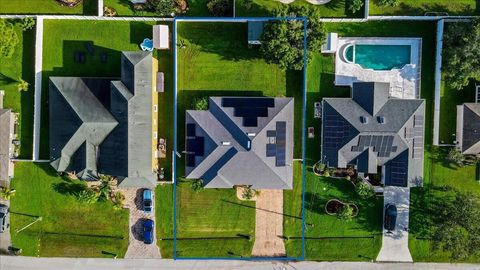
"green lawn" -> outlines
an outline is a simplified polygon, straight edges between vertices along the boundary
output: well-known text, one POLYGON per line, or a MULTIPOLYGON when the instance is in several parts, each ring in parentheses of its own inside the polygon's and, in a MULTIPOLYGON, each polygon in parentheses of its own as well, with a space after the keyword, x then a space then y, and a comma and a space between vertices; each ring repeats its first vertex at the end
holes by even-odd
MULTIPOLYGON (((105 0, 104 5, 114 8, 117 12, 118 16, 158 16, 154 12, 142 11, 135 11, 130 1, 128 0, 105 0)), ((212 16, 208 10, 207 6, 208 0, 188 0, 188 4, 189 10, 185 13, 177 16, 188 16, 193 17, 197 16, 201 17, 205 17, 212 16)), ((233 2, 233 0, 230 1, 233 2)))
POLYGON ((81 181, 74 181, 58 177, 56 173, 48 163, 17 163, 15 169, 15 177, 12 181, 12 187, 17 191, 11 202, 11 229, 13 245, 23 250, 22 255, 29 256, 56 257, 101 257, 112 258, 116 253, 120 258, 125 254, 128 244, 128 210, 114 210, 110 201, 91 204, 81 203, 71 194, 86 185, 81 181), (37 216, 43 219, 17 234, 16 231, 35 220, 37 216))
POLYGON ((155 193, 156 229, 157 244, 159 245, 162 257, 163 258, 173 258, 173 185, 166 184, 157 186, 155 193))
POLYGON ((302 205, 302 164, 299 160, 294 163, 294 169, 293 190, 284 190, 284 213, 283 217, 284 235, 290 239, 285 241, 285 245, 287 256, 291 258, 296 257, 300 257, 302 248, 301 241, 298 237, 301 237, 302 229, 302 211, 301 213, 302 205))
MULTIPOLYGON (((320 13, 322 17, 363 17, 364 12, 363 9, 353 14, 348 10, 347 0, 333 0, 326 4, 322 5, 314 5, 309 3, 304 0, 297 0, 289 5, 302 6, 307 6, 316 9, 320 13)), ((242 16, 246 17, 251 16, 271 16, 273 15, 272 11, 277 8, 284 4, 277 1, 267 0, 254 0, 251 6, 246 5, 246 0, 236 0, 236 15, 240 17, 242 16)))
POLYGON ((387 7, 379 5, 379 0, 370 0, 369 15, 401 15, 420 16, 425 15, 426 12, 445 12, 451 15, 476 15, 480 14, 480 6, 477 0, 453 0, 455 1, 447 0, 400 0, 399 6, 393 7, 387 6, 387 7))
POLYGON ((16 46, 14 55, 10 58, 0 58, 0 90, 5 90, 4 103, 4 108, 11 108, 14 112, 19 113, 19 126, 18 133, 21 141, 20 158, 32 159, 33 127, 34 79, 34 53, 35 31, 34 29, 23 32, 19 27, 15 26, 16 33, 19 39, 19 44, 16 46), (29 91, 24 92, 18 92, 17 85, 20 78, 30 83, 29 91))
MULTIPOLYGON (((144 22, 89 21, 69 20, 45 20, 44 26, 43 86, 43 104, 47 105, 48 95, 48 77, 53 76, 67 76, 120 77, 120 57, 122 51, 139 51, 139 45, 145 37, 152 37, 152 23, 144 22), (85 45, 87 41, 93 43, 94 56, 87 55, 85 64, 74 63, 74 51, 81 51, 86 52, 85 45), (100 55, 104 51, 108 56, 108 63, 100 63, 100 55)), ((167 138, 167 148, 172 150, 173 132, 172 124, 173 118, 171 112, 173 108, 173 85, 172 81, 173 73, 172 64, 173 60, 172 51, 161 51, 154 52, 154 56, 159 60, 159 69, 165 73, 165 93, 159 94, 159 137, 167 138)), ((44 106, 42 110, 41 149, 41 157, 48 158, 48 106, 44 106)), ((163 160, 160 165, 166 168, 167 178, 171 173, 171 158, 168 154, 167 159, 163 160)))
POLYGON ((53 0, 0 0, 0 14, 74 14, 93 15, 97 15, 97 0, 85 0, 74 8, 67 7, 60 5, 57 1, 53 0))

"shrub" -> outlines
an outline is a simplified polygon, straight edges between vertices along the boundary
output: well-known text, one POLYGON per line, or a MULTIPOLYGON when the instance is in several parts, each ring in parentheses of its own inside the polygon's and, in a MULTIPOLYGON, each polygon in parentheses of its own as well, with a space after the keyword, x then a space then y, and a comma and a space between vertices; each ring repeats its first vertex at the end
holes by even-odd
POLYGON ((364 0, 351 0, 349 1, 349 5, 348 9, 353 13, 357 13, 355 12, 360 11, 364 4, 364 0))
POLYGON ((115 192, 112 197, 112 203, 114 204, 114 208, 117 210, 119 210, 123 208, 124 200, 125 202, 125 197, 123 193, 119 192, 115 192))
POLYGON ((108 17, 112 17, 117 16, 117 11, 112 7, 108 6, 104 6, 104 16, 108 17))
POLYGON ((176 6, 174 0, 148 0, 146 4, 147 8, 158 15, 163 16, 170 16, 176 12, 176 6))
POLYGON ((8 187, 1 187, 0 192, 0 198, 4 199, 5 200, 10 200, 10 198, 14 196, 16 191, 15 190, 8 187))
POLYGON ((24 80, 20 78, 18 83, 17 86, 17 90, 20 91, 27 91, 29 88, 29 83, 24 80))
POLYGON ((211 0, 207 3, 207 7, 209 11, 213 16, 220 17, 224 17, 228 15, 229 15, 231 9, 230 0, 211 0))
POLYGON ((188 8, 188 4, 186 0, 175 0, 175 2, 177 9, 178 12, 183 14, 187 12, 188 8))
POLYGON ((17 22, 16 24, 21 27, 23 31, 25 31, 31 29, 35 26, 35 19, 31 17, 26 17, 18 21, 17 22))
POLYGON ((194 101, 194 106, 195 110, 208 110, 209 105, 207 97, 204 97, 200 98, 196 98, 194 101))
POLYGON ((353 207, 347 204, 343 206, 338 213, 337 216, 340 219, 348 222, 351 221, 353 218, 353 207))
POLYGON ((253 0, 244 0, 243 3, 244 8, 247 10, 251 10, 253 6, 253 0))
POLYGON ((14 53, 16 47, 19 41, 18 37, 16 33, 12 24, 3 19, 0 19, 0 57, 10 58, 14 53))
POLYGON ((203 184, 203 180, 201 179, 193 179, 195 180, 191 180, 190 185, 191 189, 197 192, 203 190, 204 188, 203 184))
POLYGON ((375 191, 374 191, 373 187, 364 182, 361 182, 356 185, 355 189, 357 193, 361 198, 366 199, 370 198, 375 195, 375 191))
POLYGON ((378 0, 379 4, 382 6, 391 6, 393 7, 398 5, 399 3, 399 1, 397 0, 378 0))
POLYGON ((323 175, 323 176, 328 177, 330 177, 331 176, 329 170, 326 170, 323 175))
POLYGON ((251 188, 251 186, 249 186, 244 189, 242 194, 242 198, 246 200, 250 200, 255 196, 259 194, 259 191, 256 190, 251 188))
POLYGON ((465 160, 465 156, 461 153, 462 152, 455 147, 449 151, 449 152, 447 156, 447 160, 456 164, 459 166, 464 166, 465 160))
POLYGON ((76 196, 77 200, 84 203, 92 204, 98 201, 98 197, 99 197, 97 193, 90 189, 85 189, 76 194, 76 196))

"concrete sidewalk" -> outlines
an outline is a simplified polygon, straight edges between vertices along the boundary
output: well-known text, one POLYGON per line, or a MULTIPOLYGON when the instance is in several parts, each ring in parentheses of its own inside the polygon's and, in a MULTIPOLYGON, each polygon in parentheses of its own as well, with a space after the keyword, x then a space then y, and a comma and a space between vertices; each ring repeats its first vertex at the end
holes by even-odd
POLYGON ((397 214, 396 227, 393 232, 389 233, 385 230, 383 230, 383 234, 382 247, 376 260, 380 262, 413 262, 408 246, 408 242, 409 210, 410 192, 409 188, 395 187, 385 187, 384 192, 384 206, 388 204, 394 204, 397 208, 397 214))

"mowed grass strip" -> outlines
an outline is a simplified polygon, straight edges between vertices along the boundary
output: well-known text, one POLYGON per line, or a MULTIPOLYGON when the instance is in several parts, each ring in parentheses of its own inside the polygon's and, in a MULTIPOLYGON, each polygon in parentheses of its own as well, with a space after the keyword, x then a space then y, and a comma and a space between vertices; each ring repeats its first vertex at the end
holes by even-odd
POLYGON ((394 7, 380 5, 380 0, 370 0, 369 15, 397 15, 422 16, 429 12, 433 12, 448 13, 448 15, 475 15, 480 13, 478 1, 474 0, 457 0, 453 1, 449 0, 398 0, 399 4, 394 7))
POLYGON ((25 163, 16 163, 15 177, 12 181, 12 188, 16 189, 16 194, 11 201, 11 226, 12 238, 14 247, 23 249, 22 255, 29 256, 74 257, 111 257, 115 254, 122 258, 125 253, 128 245, 128 210, 114 210, 112 203, 108 201, 90 204, 80 202, 71 194, 86 186, 84 182, 76 180, 70 180, 58 177, 56 172, 52 169, 48 163, 25 163), (33 221, 38 217, 43 219, 19 233, 15 232, 33 221))
POLYGON ((62 6, 59 2, 52 0, 0 0, 0 14, 74 14, 93 15, 97 15, 97 0, 83 0, 81 3, 74 7, 70 7, 62 6))

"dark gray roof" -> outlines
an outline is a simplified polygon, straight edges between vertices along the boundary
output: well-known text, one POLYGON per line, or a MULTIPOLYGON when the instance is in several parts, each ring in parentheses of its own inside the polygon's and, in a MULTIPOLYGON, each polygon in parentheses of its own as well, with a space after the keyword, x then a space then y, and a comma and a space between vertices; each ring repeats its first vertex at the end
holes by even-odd
POLYGON ((258 97, 254 98, 236 97, 210 97, 209 102, 209 110, 203 111, 194 111, 188 110, 186 114, 186 160, 186 172, 187 178, 202 178, 206 188, 230 188, 235 185, 250 185, 254 188, 261 189, 291 189, 293 173, 292 163, 293 155, 293 115, 294 103, 293 98, 268 98, 258 97))
POLYGON ((329 166, 344 168, 348 165, 356 165, 359 172, 370 173, 377 173, 377 166, 384 166, 389 173, 384 176, 386 185, 408 186, 408 181, 413 181, 423 177, 423 155, 424 113, 425 109, 424 100, 412 99, 396 99, 388 97, 389 89, 388 84, 378 83, 359 82, 352 85, 352 98, 327 98, 323 99, 322 144, 322 155, 329 166), (398 156, 407 150, 407 162, 394 161, 398 156), (397 170, 408 172, 404 175, 397 174, 397 170), (390 167, 394 168, 391 174, 390 167))
POLYGON ((117 176, 120 181, 120 186, 129 187, 153 187, 156 183, 156 176, 153 172, 152 163, 153 154, 152 139, 152 54, 147 52, 123 52, 121 57, 122 73, 121 81, 101 78, 57 77, 50 77, 50 155, 51 165, 58 171, 75 171, 80 178, 85 179, 96 178, 99 173, 117 176))
POLYGON ((465 104, 457 106, 457 130, 456 137, 457 135, 458 146, 464 154, 480 154, 480 104, 474 103, 465 103, 465 104))

